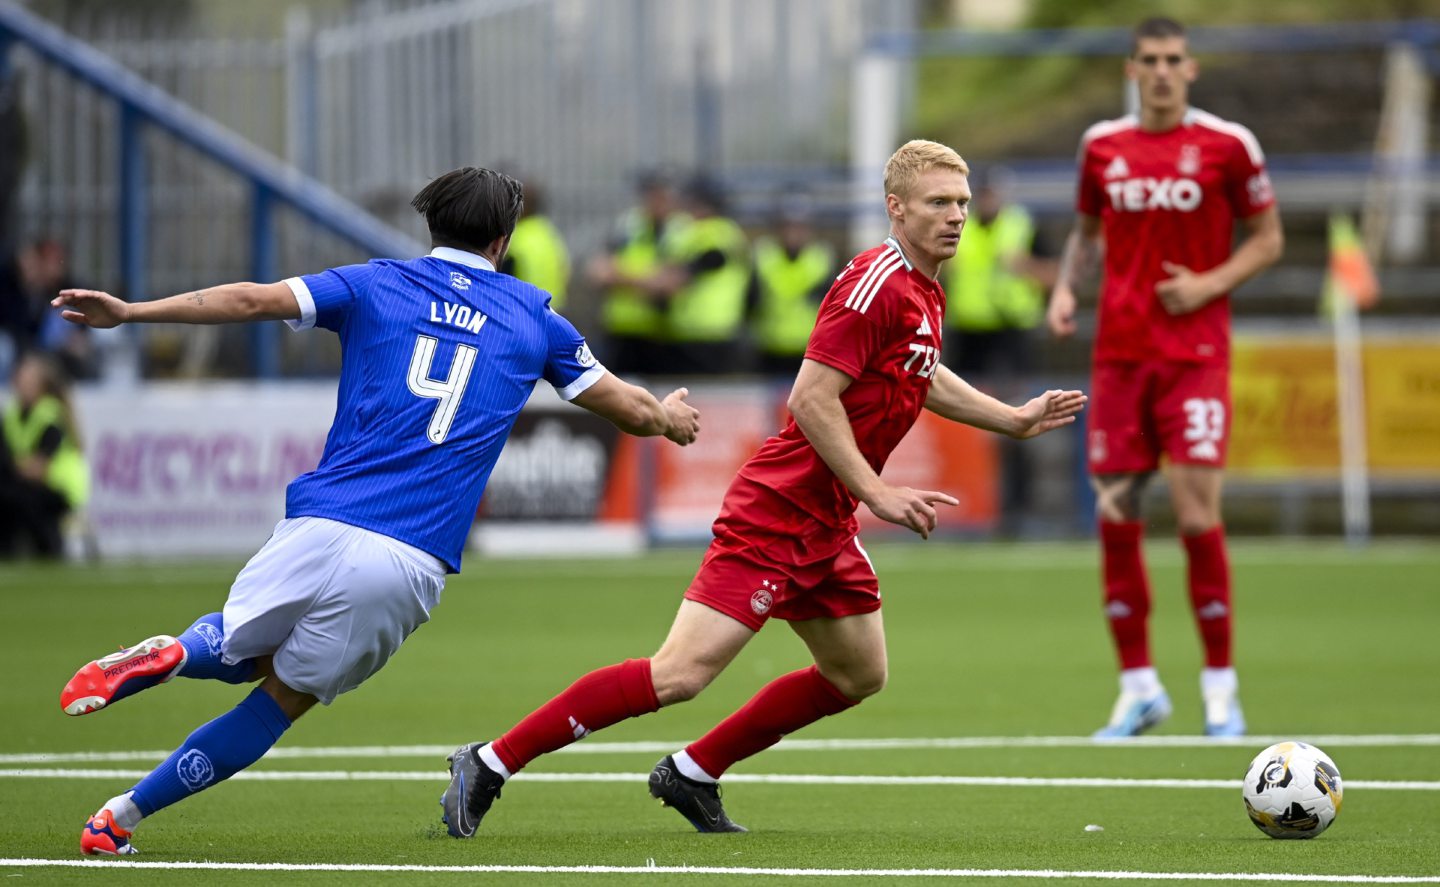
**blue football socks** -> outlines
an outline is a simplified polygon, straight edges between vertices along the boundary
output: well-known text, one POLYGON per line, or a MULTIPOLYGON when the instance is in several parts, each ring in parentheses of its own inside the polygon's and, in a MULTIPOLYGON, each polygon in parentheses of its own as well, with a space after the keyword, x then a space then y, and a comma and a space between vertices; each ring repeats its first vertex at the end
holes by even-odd
POLYGON ((223 616, 218 612, 204 615, 177 638, 188 653, 187 661, 178 674, 187 678, 218 680, 233 684, 247 683, 252 679, 255 667, 255 660, 245 660, 234 665, 227 665, 222 661, 221 646, 224 635, 223 616))
POLYGON ((132 800, 145 817, 226 779, 257 761, 275 744, 291 723, 274 699, 258 687, 235 708, 195 730, 179 748, 133 788, 132 800))

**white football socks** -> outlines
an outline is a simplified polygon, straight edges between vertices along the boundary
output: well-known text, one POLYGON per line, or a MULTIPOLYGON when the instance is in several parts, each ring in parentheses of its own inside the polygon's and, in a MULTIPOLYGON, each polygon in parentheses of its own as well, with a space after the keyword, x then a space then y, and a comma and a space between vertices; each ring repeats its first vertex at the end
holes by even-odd
POLYGON ((133 831, 143 819, 143 815, 131 798, 132 791, 108 800, 102 807, 101 810, 109 809, 113 823, 124 831, 129 832, 133 831))
POLYGON ((1120 676, 1120 686, 1122 693, 1133 695, 1143 699, 1151 699, 1163 692, 1163 687, 1159 679, 1157 670, 1153 667, 1142 667, 1122 670, 1120 676))
POLYGON ((511 777, 511 773, 494 751, 491 743, 485 743, 477 752, 479 758, 487 767, 507 780, 511 777))
POLYGON ((712 783, 718 783, 718 779, 705 771, 690 757, 687 751, 681 750, 671 756, 677 768, 683 776, 697 782, 712 783))
POLYGON ((1234 694, 1238 688, 1238 680, 1236 672, 1233 667, 1226 668, 1202 668, 1200 683, 1203 697, 1213 694, 1234 694))

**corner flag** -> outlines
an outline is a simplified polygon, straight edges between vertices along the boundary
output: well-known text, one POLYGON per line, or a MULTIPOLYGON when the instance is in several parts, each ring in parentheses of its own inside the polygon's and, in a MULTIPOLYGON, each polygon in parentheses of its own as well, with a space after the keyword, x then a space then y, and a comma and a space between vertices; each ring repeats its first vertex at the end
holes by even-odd
POLYGON ((1330 216, 1328 232, 1329 258, 1322 302, 1322 314, 1334 316, 1337 298, 1347 298, 1355 307, 1364 310, 1375 306, 1379 296, 1379 285, 1372 266, 1353 222, 1349 217, 1337 213, 1330 216))

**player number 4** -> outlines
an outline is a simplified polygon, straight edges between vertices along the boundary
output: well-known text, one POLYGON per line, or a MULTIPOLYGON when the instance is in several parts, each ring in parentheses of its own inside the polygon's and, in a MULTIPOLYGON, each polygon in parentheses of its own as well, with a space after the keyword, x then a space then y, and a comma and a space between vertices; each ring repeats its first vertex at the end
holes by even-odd
POLYGON ((433 444, 440 444, 446 440, 457 413, 478 354, 477 348, 461 344, 457 345, 447 378, 442 383, 430 377, 433 359, 440 340, 421 334, 417 339, 407 375, 408 389, 418 397, 437 400, 427 431, 427 437, 433 444))

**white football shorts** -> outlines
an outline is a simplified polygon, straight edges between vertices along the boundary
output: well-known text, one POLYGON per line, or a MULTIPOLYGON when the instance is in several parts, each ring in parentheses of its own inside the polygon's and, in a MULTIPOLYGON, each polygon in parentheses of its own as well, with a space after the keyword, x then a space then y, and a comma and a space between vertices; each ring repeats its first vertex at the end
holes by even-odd
POLYGON ((378 672, 438 603, 447 575, 440 560, 414 547, 384 535, 325 518, 303 517, 280 520, 273 534, 236 577, 224 608, 223 660, 228 664, 273 654, 273 672, 287 687, 313 695, 326 705, 378 672))

